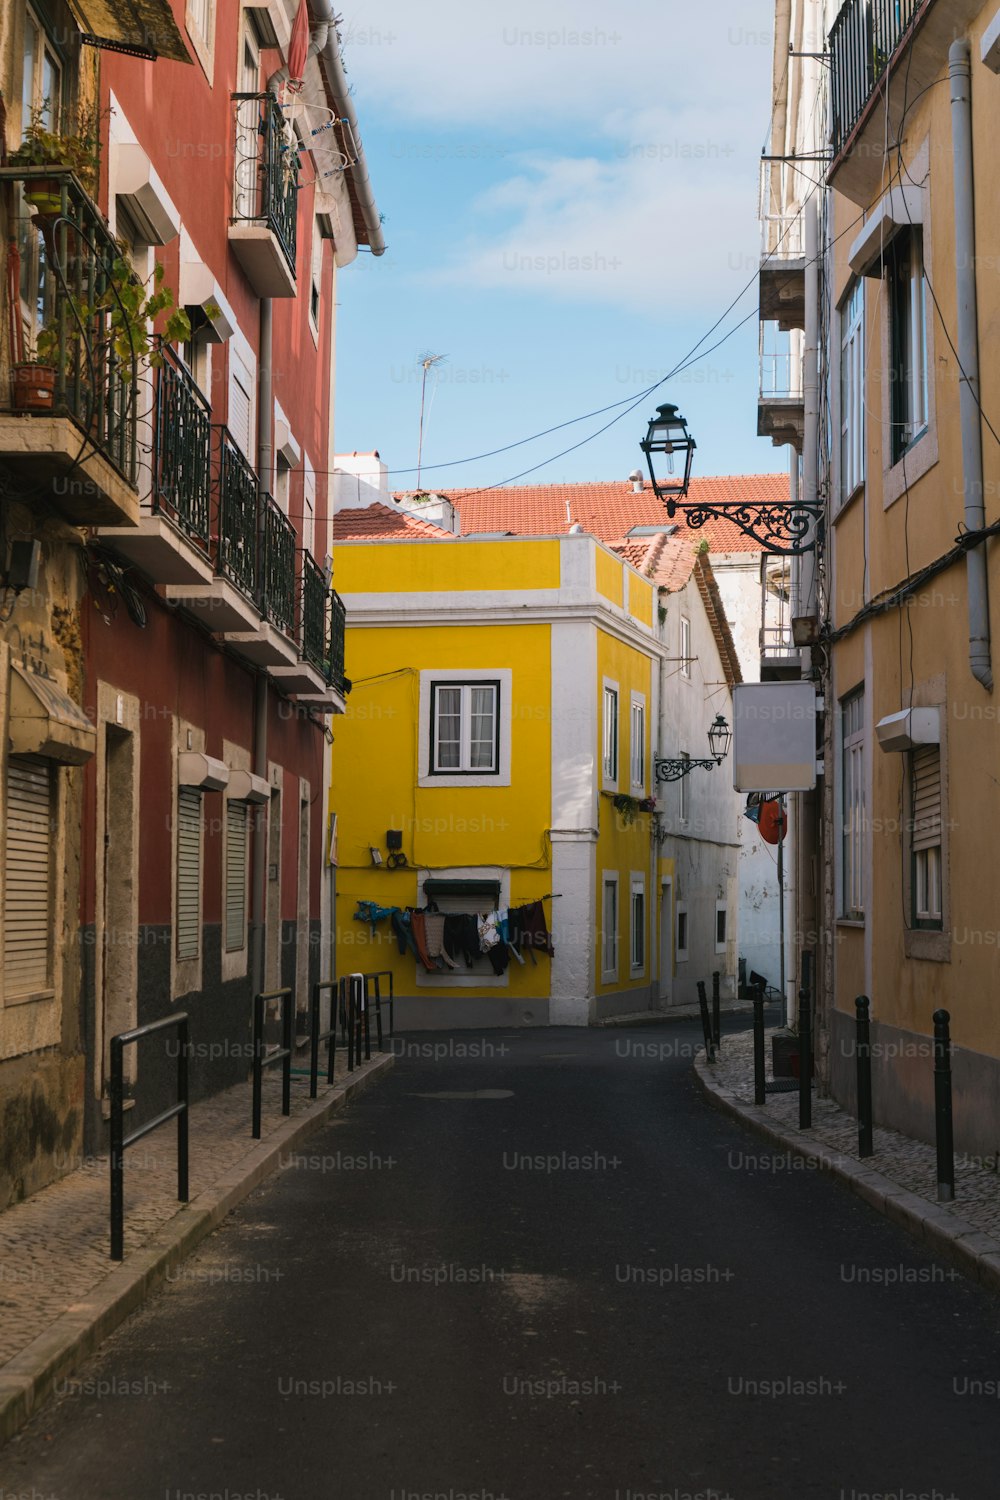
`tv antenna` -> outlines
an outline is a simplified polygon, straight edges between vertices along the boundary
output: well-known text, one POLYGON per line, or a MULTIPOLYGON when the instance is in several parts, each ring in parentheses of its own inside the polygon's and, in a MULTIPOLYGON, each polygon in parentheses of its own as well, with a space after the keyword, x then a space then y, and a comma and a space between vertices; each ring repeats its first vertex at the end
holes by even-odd
POLYGON ((422 368, 420 417, 416 487, 419 492, 421 487, 420 482, 425 412, 425 400, 428 372, 446 359, 448 355, 426 352, 418 357, 418 363, 422 368))

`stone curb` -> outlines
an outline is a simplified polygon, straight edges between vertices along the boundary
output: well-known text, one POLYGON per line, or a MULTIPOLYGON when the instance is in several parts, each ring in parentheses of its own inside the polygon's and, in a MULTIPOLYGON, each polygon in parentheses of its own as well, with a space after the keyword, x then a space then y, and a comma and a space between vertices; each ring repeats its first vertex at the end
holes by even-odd
POLYGON ((704 1060, 694 1062, 695 1077, 708 1102, 781 1149, 790 1151, 845 1183, 858 1196, 948 1260, 957 1269, 994 1292, 1000 1293, 1000 1244, 941 1204, 914 1194, 874 1168, 871 1162, 845 1156, 777 1125, 768 1118, 765 1108, 745 1103, 729 1090, 716 1085, 704 1060))
MULTIPOLYGON (((618 1027, 633 1027, 641 1025, 660 1025, 700 1018, 700 1008, 698 1004, 684 1006, 672 1007, 666 1011, 645 1011, 618 1016, 606 1017, 593 1020, 589 1024, 592 1029, 610 1029, 618 1027)), ((729 1015, 752 1014, 751 1002, 728 1000, 720 1004, 720 1015, 729 1015)))
POLYGON ((282 1156, 327 1123, 333 1114, 396 1062, 392 1052, 374 1056, 359 1072, 336 1087, 305 1114, 284 1122, 274 1133, 173 1216, 142 1249, 130 1255, 82 1300, 75 1304, 1 1368, 0 1375, 0 1448, 17 1433, 54 1391, 57 1382, 70 1376, 143 1301, 164 1282, 169 1272, 195 1249, 256 1187, 277 1170, 282 1156))

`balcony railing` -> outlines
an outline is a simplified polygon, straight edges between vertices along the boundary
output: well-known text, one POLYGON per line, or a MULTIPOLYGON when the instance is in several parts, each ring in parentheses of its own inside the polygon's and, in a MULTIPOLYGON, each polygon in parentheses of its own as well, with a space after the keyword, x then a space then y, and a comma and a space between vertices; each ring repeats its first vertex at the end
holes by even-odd
POLYGON ((327 668, 327 682, 339 693, 343 694, 345 683, 345 659, 346 607, 336 591, 330 590, 330 626, 329 649, 327 668))
POLYGON ((759 344, 760 354, 760 399, 766 401, 786 401, 801 400, 803 396, 801 338, 797 333, 782 332, 776 323, 762 322, 760 326, 759 344))
POLYGON ((328 660, 327 605, 329 592, 324 573, 308 553, 304 553, 302 561, 302 657, 312 665, 325 673, 328 660))
POLYGON ((20 314, 27 331, 26 347, 15 358, 36 359, 56 370, 52 411, 72 416, 96 448, 135 488, 138 470, 136 357, 116 349, 112 320, 115 309, 122 309, 121 290, 137 279, 126 270, 119 249, 95 203, 69 168, 0 168, 0 179, 18 184, 16 237, 20 266, 20 314))
POLYGON ((262 613, 289 637, 295 633, 295 547, 296 538, 294 528, 270 495, 262 495, 260 576, 262 613))
POLYGON ((259 603, 258 534, 258 518, 260 495, 257 476, 235 443, 227 428, 219 427, 216 571, 234 584, 255 603, 259 603))
POLYGON ((923 0, 845 0, 830 32, 832 125, 832 141, 834 156, 838 155, 861 116, 867 103, 908 33, 918 13, 923 7, 923 0))
POLYGON ((296 265, 296 236, 298 177, 298 157, 296 145, 280 107, 272 94, 234 94, 235 116, 235 151, 233 209, 233 221, 259 224, 276 234, 293 273, 296 265))
POLYGON ((760 630, 760 651, 763 658, 791 658, 799 655, 799 649, 794 645, 791 624, 765 627, 760 630))
POLYGON ((161 343, 159 352, 164 363, 156 370, 152 490, 153 512, 165 514, 182 532, 207 549, 210 537, 211 480, 211 411, 207 401, 185 367, 165 344, 161 343))

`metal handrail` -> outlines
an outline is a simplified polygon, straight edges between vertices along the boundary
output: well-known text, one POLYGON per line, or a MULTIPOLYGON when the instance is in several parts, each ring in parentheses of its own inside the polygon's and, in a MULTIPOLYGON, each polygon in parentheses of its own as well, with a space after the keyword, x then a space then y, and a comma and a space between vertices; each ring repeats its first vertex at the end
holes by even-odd
POLYGON ((161 362, 156 373, 152 482, 152 506, 155 513, 163 513, 190 538, 207 549, 210 537, 211 484, 211 406, 185 366, 162 339, 157 344, 161 362))
POLYGON ((298 151, 286 132, 286 118, 273 94, 234 93, 232 97, 235 108, 235 150, 233 193, 233 221, 262 224, 276 235, 294 276, 296 268, 297 203, 298 197, 298 151))
POLYGON ((260 498, 261 512, 260 526, 261 554, 258 572, 262 613, 288 636, 293 636, 295 627, 295 529, 270 495, 262 494, 260 498))
POLYGON ((257 476, 225 425, 220 425, 215 524, 215 568, 217 573, 231 581, 256 604, 259 600, 258 524, 260 493, 257 476))
POLYGON ((363 974, 365 989, 366 1002, 369 995, 369 982, 374 981, 374 998, 376 1018, 378 1050, 383 1051, 383 1038, 381 1004, 382 997, 380 981, 384 978, 388 978, 389 984, 388 1004, 389 1008, 389 1034, 391 1038, 394 1034, 394 979, 392 971, 379 971, 363 974))
POLYGON ((303 659, 325 674, 328 658, 327 623, 327 611, 329 591, 324 572, 308 552, 304 552, 302 558, 301 581, 301 647, 303 659))
POLYGON ((139 285, 87 188, 68 167, 14 166, 0 168, 0 182, 19 183, 25 200, 37 209, 33 216, 24 215, 20 222, 38 231, 44 246, 44 271, 34 292, 38 296, 45 332, 52 340, 44 361, 55 368, 54 410, 68 412, 87 434, 96 448, 113 464, 134 489, 138 481, 137 382, 139 359, 134 350, 122 352, 122 294, 128 284, 139 285))
POLYGON ((346 1025, 348 1046, 348 1071, 353 1071, 356 1061, 361 1062, 361 1039, 363 1031, 365 1046, 365 1061, 370 1060, 370 1027, 367 989, 364 976, 360 972, 341 978, 339 985, 339 1007, 342 1027, 346 1025))
POLYGON ((252 1138, 261 1139, 261 1127, 263 1070, 282 1061, 282 1115, 290 1115, 291 1091, 291 1061, 293 1053, 293 1023, 292 988, 286 987, 272 992, 262 992, 255 995, 253 1003, 253 1069, 252 1092, 252 1138), (282 1046, 266 1056, 264 1052, 264 1008, 267 1003, 279 999, 282 1005, 282 1046))
POLYGON ((336 591, 330 590, 330 640, 327 667, 327 681, 337 692, 343 692, 345 681, 346 607, 336 591))
POLYGON ((326 1041, 330 1043, 328 1054, 327 1083, 332 1084, 334 1080, 337 1022, 337 1003, 331 992, 330 1030, 320 1033, 320 993, 325 990, 333 991, 337 990, 339 981, 333 979, 326 981, 317 981, 313 987, 311 1004, 310 1025, 311 1054, 310 1063, 310 1098, 316 1098, 318 1090, 318 1068, 320 1043, 326 1041))
POLYGON ((832 26, 829 39, 831 64, 832 144, 835 158, 839 154, 880 81, 887 71, 921 10, 926 8, 925 0, 846 0, 832 26))
POLYGON ((177 1151, 178 1197, 179 1202, 189 1202, 189 1145, 188 1124, 189 1104, 188 1077, 189 1017, 187 1013, 178 1013, 111 1037, 110 1050, 111 1065, 110 1166, 110 1257, 120 1262, 124 1257, 124 1150, 176 1116, 178 1123, 177 1151), (178 1102, 127 1136, 123 1134, 124 1095, 124 1048, 150 1035, 174 1027, 178 1028, 177 1084, 178 1102))

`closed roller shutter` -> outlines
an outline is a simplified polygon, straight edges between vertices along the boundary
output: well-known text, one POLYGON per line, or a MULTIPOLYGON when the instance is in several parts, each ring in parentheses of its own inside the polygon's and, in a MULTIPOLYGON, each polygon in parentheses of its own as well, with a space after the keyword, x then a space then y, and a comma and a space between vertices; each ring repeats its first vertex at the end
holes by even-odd
POLYGON ((928 746, 914 751, 912 760, 913 820, 912 849, 916 852, 940 846, 941 842, 941 780, 940 751, 938 746, 928 746))
POLYGON ((11 756, 8 762, 5 845, 3 963, 5 998, 23 996, 50 989, 52 984, 52 894, 54 819, 52 768, 43 758, 11 756))
POLYGON ((197 789, 181 786, 178 790, 177 831, 177 893, 176 938, 178 959, 198 958, 200 950, 201 920, 201 794, 197 789))
POLYGON ((245 946, 246 928, 247 808, 244 803, 232 799, 227 805, 225 893, 225 943, 227 951, 237 951, 245 946))

